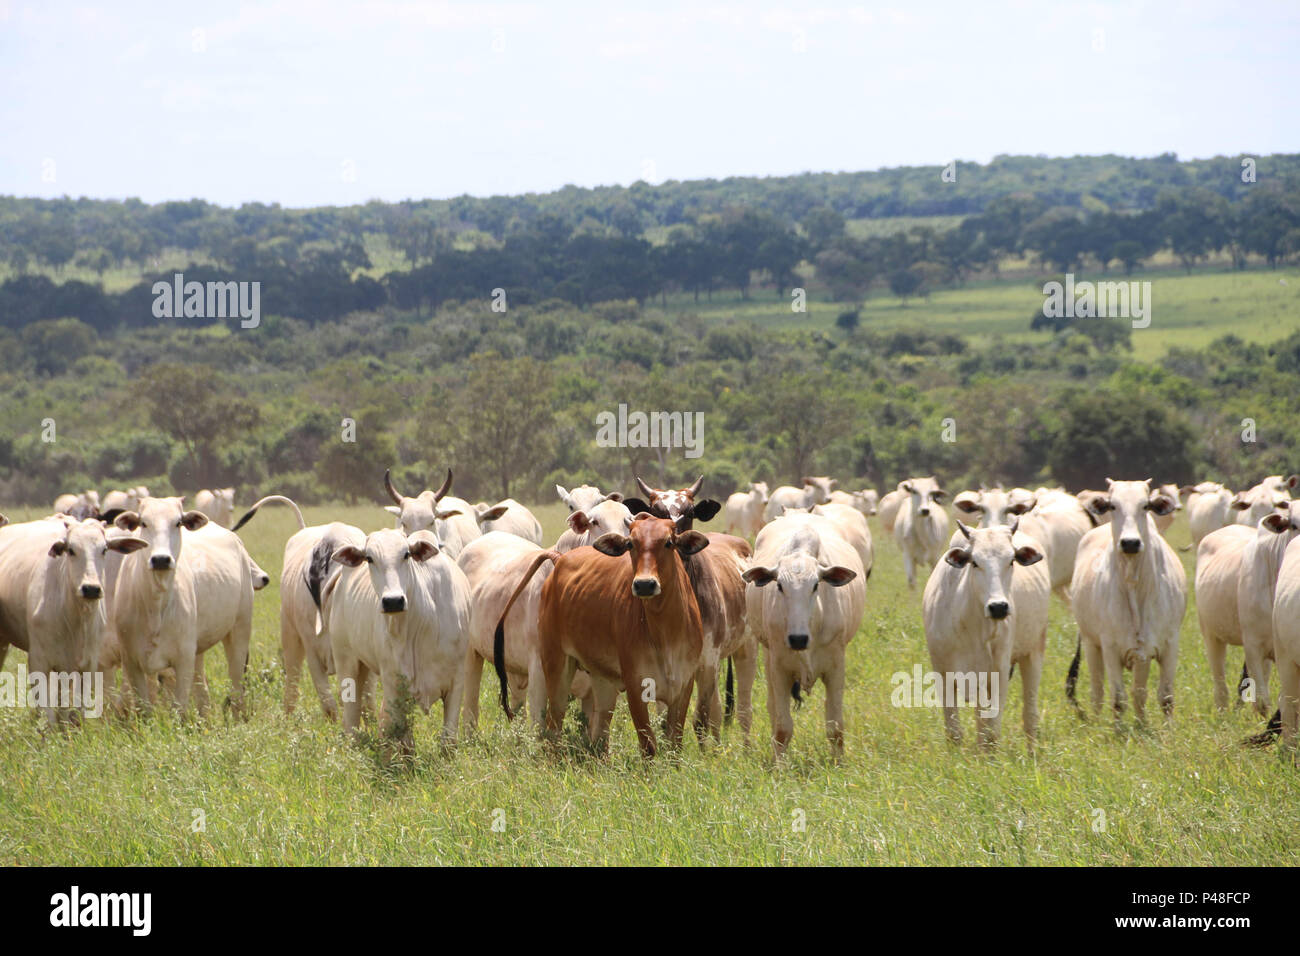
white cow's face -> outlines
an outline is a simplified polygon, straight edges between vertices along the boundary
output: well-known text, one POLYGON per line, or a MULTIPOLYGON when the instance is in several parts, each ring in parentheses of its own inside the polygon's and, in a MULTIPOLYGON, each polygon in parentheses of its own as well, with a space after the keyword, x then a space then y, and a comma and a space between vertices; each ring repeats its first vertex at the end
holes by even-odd
POLYGON ((1036 496, 1025 488, 1017 488, 1005 493, 1001 488, 963 492, 954 499, 954 508, 966 514, 977 517, 978 527, 985 528, 1010 526, 1015 519, 1033 509, 1037 504, 1036 496))
POLYGON ((598 488, 588 485, 584 485, 576 487, 570 491, 557 484, 556 489, 559 496, 569 509, 571 513, 582 511, 589 512, 603 501, 621 502, 624 498, 620 493, 603 494, 598 488))
POLYGON ((766 504, 769 498, 769 490, 766 482, 755 482, 750 484, 751 493, 756 493, 762 503, 766 504))
POLYGON ((1004 620, 1011 613, 1010 596, 1014 565, 1029 566, 1043 559, 1043 553, 1036 548, 1026 545, 1016 548, 1013 542, 1014 526, 995 526, 971 529, 959 521, 958 528, 968 540, 965 546, 951 548, 944 557, 949 565, 962 571, 968 586, 973 588, 985 616, 993 620, 1004 620))
POLYGON ((396 527, 408 536, 420 531, 432 531, 436 529, 436 522, 462 513, 457 509, 440 510, 433 493, 426 490, 416 497, 403 497, 401 505, 388 505, 384 509, 396 516, 396 527))
POLYGON ((74 597, 89 602, 98 601, 103 595, 103 576, 105 559, 109 550, 127 554, 148 547, 148 542, 138 537, 121 536, 108 541, 102 523, 95 519, 86 519, 80 522, 66 522, 67 530, 63 538, 55 542, 48 551, 48 561, 58 562, 57 569, 74 597))
POLYGON ((150 548, 149 567, 156 572, 169 572, 175 569, 182 547, 182 529, 195 531, 208 523, 207 516, 196 510, 184 511, 182 497, 155 498, 149 497, 141 502, 138 511, 124 512, 115 519, 115 524, 124 530, 136 533, 150 548))
POLYGON ((605 534, 613 534, 628 535, 633 519, 630 511, 621 501, 607 500, 599 503, 587 511, 576 511, 569 516, 568 525, 577 534, 591 532, 591 541, 605 534))
POLYGON ((368 565, 369 578, 383 614, 401 613, 407 611, 411 590, 417 586, 413 570, 413 562, 424 562, 438 554, 439 550, 436 538, 428 530, 408 537, 398 529, 385 529, 369 535, 362 547, 350 545, 337 549, 331 558, 342 565, 354 568, 364 564, 368 565))
POLYGON ((1138 555, 1150 544, 1150 536, 1156 533, 1153 522, 1148 520, 1148 512, 1153 515, 1165 515, 1173 513, 1177 501, 1158 491, 1151 491, 1151 481, 1113 481, 1108 478, 1108 493, 1088 493, 1082 501, 1083 505, 1098 518, 1109 512, 1113 515, 1110 522, 1114 543, 1121 554, 1138 555))
POLYGON ((840 566, 831 566, 819 563, 808 551, 801 549, 784 554, 774 567, 753 566, 741 576, 748 583, 760 588, 775 584, 778 596, 785 613, 786 644, 791 650, 802 651, 808 648, 815 621, 817 595, 822 582, 832 587, 840 587, 854 580, 857 571, 840 566))
POLYGON ((911 507, 914 513, 923 516, 929 515, 932 508, 941 508, 946 495, 933 477, 909 479, 900 484, 899 489, 909 495, 911 507))
POLYGON ((829 502, 831 493, 837 485, 837 480, 826 476, 803 477, 803 483, 806 489, 811 488, 813 492, 812 504, 823 504, 829 502))

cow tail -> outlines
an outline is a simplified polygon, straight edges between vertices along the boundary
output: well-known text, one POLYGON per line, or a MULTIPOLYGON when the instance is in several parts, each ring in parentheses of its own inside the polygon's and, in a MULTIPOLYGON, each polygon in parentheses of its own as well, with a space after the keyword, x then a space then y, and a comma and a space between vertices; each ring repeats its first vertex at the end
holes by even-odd
POLYGON ((256 502, 238 521, 231 530, 236 532, 252 519, 262 505, 269 503, 282 503, 288 505, 293 511, 297 519, 299 530, 305 529, 306 525, 304 517, 299 507, 294 501, 287 497, 279 495, 269 495, 256 502))
POLYGON ((500 686, 500 700, 502 708, 508 720, 512 720, 514 716, 509 704, 509 695, 508 680, 505 665, 505 646, 504 623, 514 604, 540 566, 547 560, 554 561, 560 557, 560 553, 553 550, 541 552, 535 556, 507 603, 498 621, 494 632, 493 649, 493 662, 500 686))
POLYGON ((1237 690, 1239 701, 1242 699, 1242 695, 1247 687, 1248 675, 1247 667, 1244 662, 1237 690))
POLYGON ((793 683, 791 689, 791 695, 795 703, 796 709, 801 709, 803 702, 803 698, 801 694, 801 687, 800 682, 797 678, 793 683))
POLYGON ((1081 655, 1081 635, 1079 635, 1076 647, 1076 652, 1068 670, 1065 686, 1066 697, 1077 707, 1076 692, 1076 688, 1079 674, 1081 655))
POLYGON ((735 694, 733 664, 731 657, 727 658, 727 668, 725 686, 724 711, 724 719, 729 722, 735 714, 735 694))
POLYGON ((1261 748, 1269 746, 1280 733, 1281 729, 1281 716, 1279 707, 1269 720, 1264 730, 1260 733, 1247 738, 1241 742, 1243 746, 1261 748))

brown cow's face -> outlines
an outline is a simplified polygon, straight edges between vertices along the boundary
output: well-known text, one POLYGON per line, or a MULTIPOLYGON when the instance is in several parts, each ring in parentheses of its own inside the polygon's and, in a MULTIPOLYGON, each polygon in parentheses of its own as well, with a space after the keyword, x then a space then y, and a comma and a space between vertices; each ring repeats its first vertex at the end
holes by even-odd
POLYGON ((632 589, 634 596, 646 599, 660 595, 663 590, 663 583, 676 569, 672 562, 672 551, 684 556, 696 553, 708 545, 708 538, 695 531, 678 531, 673 521, 658 518, 642 513, 632 522, 629 535, 605 534, 592 543, 594 548, 612 557, 630 553, 634 571, 632 589))
POLYGON ((703 475, 694 484, 687 488, 678 490, 662 490, 652 488, 638 477, 636 481, 639 489, 646 496, 644 500, 636 498, 628 499, 627 504, 634 514, 641 511, 658 518, 665 518, 678 522, 679 527, 690 529, 694 520, 709 521, 721 510, 721 504, 711 499, 695 501, 703 482, 703 475))

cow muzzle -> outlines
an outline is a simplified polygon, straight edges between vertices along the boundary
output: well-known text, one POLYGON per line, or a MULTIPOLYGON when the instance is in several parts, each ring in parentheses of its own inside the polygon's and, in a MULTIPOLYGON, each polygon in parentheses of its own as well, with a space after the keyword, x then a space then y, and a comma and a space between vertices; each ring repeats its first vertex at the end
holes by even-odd
POLYGON ((1003 620, 1009 615, 1009 605, 1007 601, 1003 600, 997 600, 988 602, 986 609, 988 616, 994 620, 1003 620))
POLYGON ((388 614, 404 612, 407 606, 407 601, 405 595, 400 594, 396 595, 385 595, 381 600, 382 613, 388 614))
POLYGON ((1140 538, 1125 537, 1120 539, 1120 546, 1123 553, 1132 555, 1139 553, 1142 549, 1142 542, 1140 538))
POLYGON ((789 634, 787 637, 787 643, 790 649, 798 651, 806 650, 809 645, 810 638, 808 634, 789 634))
POLYGON ((924 507, 919 510, 920 516, 927 516, 930 514, 930 510, 928 507, 924 507))
POLYGON ((101 585, 97 584, 81 584, 79 591, 81 597, 88 600, 96 600, 101 598, 103 593, 101 585))
POLYGON ((654 578, 636 578, 633 582, 632 587, 634 595, 639 597, 646 598, 653 597, 659 595, 661 591, 660 582, 654 578))
POLYGON ((174 560, 172 556, 167 554, 155 554, 150 557, 150 568, 155 571, 164 571, 171 570, 174 566, 174 560))

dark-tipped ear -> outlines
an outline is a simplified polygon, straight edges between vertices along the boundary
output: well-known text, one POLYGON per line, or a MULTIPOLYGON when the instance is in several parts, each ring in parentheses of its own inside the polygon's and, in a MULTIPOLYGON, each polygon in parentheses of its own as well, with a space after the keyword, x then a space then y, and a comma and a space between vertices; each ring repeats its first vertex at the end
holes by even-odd
POLYGON ((1292 474, 1285 481, 1286 487, 1293 489, 1300 485, 1300 475, 1292 474))
POLYGON ((1173 513, 1176 509, 1177 503, 1166 495, 1160 494, 1149 499, 1148 506, 1153 513, 1160 516, 1165 516, 1173 513))
POLYGON ((693 516, 696 520, 704 521, 708 521, 715 517, 722 507, 720 503, 712 499, 704 499, 694 505, 693 516))
POLYGON ((208 515, 196 510, 185 511, 182 517, 182 526, 188 530, 192 531, 196 531, 209 523, 208 515))
POLYGON ((412 539, 408 544, 408 551, 413 559, 421 562, 426 561, 438 554, 440 549, 434 542, 424 537, 412 539))
POLYGON ((605 496, 604 500, 619 502, 623 502, 624 499, 621 493, 613 492, 605 496))
POLYGON ((1017 502, 1008 508, 1009 513, 1016 515, 1024 515, 1036 507, 1036 496, 1031 498, 1017 502))
POLYGON ((509 509, 509 505, 500 505, 484 510, 478 517, 479 522, 495 521, 502 517, 509 509))
POLYGON ((819 579, 834 587, 841 587, 856 579, 857 571, 840 566, 834 566, 819 569, 819 579))
POLYGON ((436 510, 433 517, 438 520, 445 520, 454 516, 461 515, 462 511, 458 509, 436 510))
POLYGON ((681 555, 691 555, 697 553, 709 545, 709 539, 703 534, 693 530, 678 533, 675 539, 674 547, 681 555))
POLYGON ((591 544, 595 549, 608 556, 617 557, 627 553, 631 546, 630 537, 611 532, 600 536, 591 544))
POLYGON ((346 545, 333 552, 332 557, 333 561, 345 566, 354 568, 365 562, 365 554, 363 550, 353 545, 346 545))
POLYGON ((1291 528, 1291 519, 1289 515, 1285 515, 1273 512, 1262 519, 1262 526, 1271 532, 1276 533, 1283 533, 1291 528))
POLYGON ((946 491, 941 489, 937 489, 931 493, 932 500, 941 504, 948 495, 946 491))
POLYGON ((1250 507, 1250 503, 1242 497, 1241 493, 1237 493, 1229 503, 1229 507, 1236 510, 1246 510, 1250 507))
POLYGON ((955 568, 961 569, 970 563, 971 557, 970 552, 962 548, 955 547, 948 550, 945 556, 945 561, 950 565, 955 568))
POLYGON ((1033 547, 1027 545, 1016 549, 1014 557, 1015 562, 1023 566, 1030 566, 1042 560, 1044 556, 1042 552, 1033 547))
POLYGON ((1097 493, 1086 496, 1081 503, 1086 510, 1097 516, 1103 515, 1111 510, 1111 506, 1109 496, 1097 493))
POLYGON ((980 506, 977 499, 979 497, 973 493, 968 492, 964 492, 957 496, 952 505, 958 510, 967 514, 978 514, 981 510, 980 506))
POLYGON ((1195 486, 1189 485, 1184 485, 1179 488, 1179 495, 1185 497, 1195 492, 1195 486))
POLYGON ((65 539, 61 539, 54 542, 50 547, 48 551, 48 556, 53 557, 58 557, 67 553, 69 549, 69 545, 65 539))
POLYGON ((139 514, 134 511, 125 511, 118 515, 114 520, 114 525, 120 529, 133 532, 137 530, 142 524, 139 514))
POLYGON ((746 570, 742 575, 742 579, 747 583, 753 584, 757 587, 763 587, 771 583, 777 579, 776 569, 759 566, 755 566, 746 570))
POLYGON ((571 513, 568 517, 568 524, 571 530, 578 534, 583 534, 590 530, 593 525, 589 517, 584 511, 579 510, 571 513))
POLYGON ((119 553, 128 554, 144 548, 148 546, 148 542, 140 538, 130 537, 121 537, 108 540, 107 545, 108 549, 119 553))
POLYGON ((640 513, 644 513, 653 514, 649 505, 641 498, 634 497, 621 500, 622 502, 634 516, 640 513))

